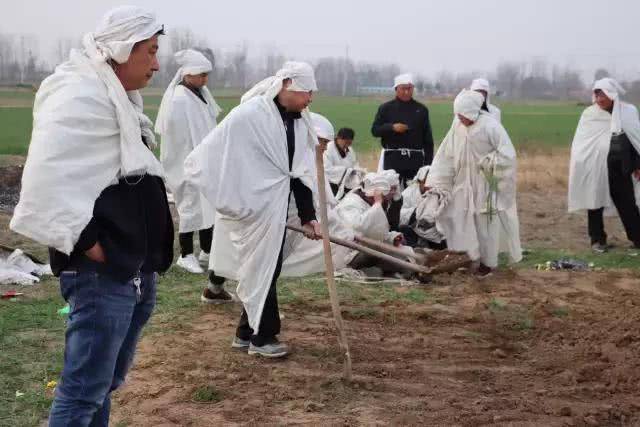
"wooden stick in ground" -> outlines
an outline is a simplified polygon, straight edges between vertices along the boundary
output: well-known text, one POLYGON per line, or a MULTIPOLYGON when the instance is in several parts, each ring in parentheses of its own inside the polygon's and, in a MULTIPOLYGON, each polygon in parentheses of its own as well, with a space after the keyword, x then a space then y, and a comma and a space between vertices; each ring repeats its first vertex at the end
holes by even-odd
POLYGON ((342 317, 341 312, 334 275, 334 268, 332 258, 328 227, 328 220, 326 196, 324 167, 323 160, 323 154, 320 144, 316 148, 316 163, 319 198, 319 205, 321 224, 323 239, 324 256, 326 275, 326 279, 334 318, 338 332, 338 338, 339 344, 344 354, 344 377, 347 381, 351 381, 352 377, 352 368, 351 357, 345 329, 342 317))
MULTIPOLYGON (((410 271, 427 275, 431 274, 431 269, 418 264, 414 264, 397 258, 387 254, 368 247, 355 242, 339 238, 333 236, 329 236, 330 242, 362 252, 377 258, 383 260, 410 271)), ((304 230, 300 227, 289 225, 287 225, 287 228, 298 232, 304 233, 304 230)))

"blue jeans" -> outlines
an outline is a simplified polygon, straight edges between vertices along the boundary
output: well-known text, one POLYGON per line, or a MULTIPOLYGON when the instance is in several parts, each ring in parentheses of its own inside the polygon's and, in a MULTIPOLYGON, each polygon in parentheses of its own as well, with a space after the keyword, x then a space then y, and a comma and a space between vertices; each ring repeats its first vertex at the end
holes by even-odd
POLYGON ((61 294, 71 307, 65 337, 64 365, 61 380, 56 389, 49 419, 49 427, 70 426, 108 426, 109 420, 111 392, 122 384, 131 365, 138 339, 154 308, 156 299, 156 284, 155 273, 141 274, 139 284, 140 294, 133 280, 126 282, 118 281, 91 271, 63 271, 60 276, 61 294))

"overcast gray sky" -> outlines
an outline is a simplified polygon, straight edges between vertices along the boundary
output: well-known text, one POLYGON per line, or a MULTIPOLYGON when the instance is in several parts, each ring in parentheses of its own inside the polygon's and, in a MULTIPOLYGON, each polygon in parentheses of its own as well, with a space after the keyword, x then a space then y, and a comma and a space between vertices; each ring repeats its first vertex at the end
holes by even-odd
POLYGON ((636 30, 640 16, 640 0, 453 0, 411 0, 403 1, 357 0, 278 1, 258 0, 207 1, 203 0, 158 1, 148 0, 127 1, 101 0, 3 0, 0 32, 35 34, 45 40, 53 40, 61 36, 73 38, 93 28, 102 14, 112 6, 123 4, 135 4, 155 11, 169 32, 174 27, 189 27, 196 35, 206 37, 214 47, 226 50, 246 41, 253 53, 268 46, 276 47, 287 56, 303 59, 343 55, 347 45, 351 59, 378 62, 395 62, 406 70, 432 77, 441 70, 446 69, 457 72, 494 69, 497 63, 504 60, 530 61, 534 57, 543 57, 561 66, 571 64, 587 74, 601 64, 621 78, 640 78, 638 35, 636 30))

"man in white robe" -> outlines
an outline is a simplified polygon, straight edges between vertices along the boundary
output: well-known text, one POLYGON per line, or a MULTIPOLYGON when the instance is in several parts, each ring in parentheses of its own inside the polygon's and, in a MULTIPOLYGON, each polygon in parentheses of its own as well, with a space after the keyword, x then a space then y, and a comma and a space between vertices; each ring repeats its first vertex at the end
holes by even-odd
POLYGON ((150 149, 155 143, 151 120, 142 113, 142 99, 138 90, 146 86, 159 65, 156 57, 159 36, 164 27, 156 21, 154 14, 133 6, 121 6, 105 14, 95 31, 84 35, 81 49, 71 51, 69 60, 58 66, 53 74, 43 81, 36 95, 32 136, 23 176, 20 199, 11 222, 11 229, 50 247, 51 270, 60 278, 61 295, 71 305, 65 336, 64 363, 49 417, 49 426, 108 426, 111 392, 121 385, 131 365, 137 341, 156 304, 156 273, 166 271, 173 261, 173 226, 166 196, 162 167, 150 149))
POLYGON ((640 248, 640 215, 638 207, 640 200, 640 123, 636 107, 621 101, 620 96, 624 91, 616 81, 608 77, 595 82, 593 89, 593 104, 584 111, 581 117, 572 143, 568 199, 568 212, 588 211, 588 230, 593 251, 597 253, 603 253, 608 249, 607 238, 604 228, 603 215, 614 215, 617 211, 622 221, 628 238, 635 248, 640 248))
POLYGON ((519 235, 519 226, 516 205, 516 152, 504 128, 494 117, 482 110, 484 98, 480 93, 464 89, 454 100, 454 112, 457 117, 437 152, 427 179, 427 185, 450 194, 450 201, 437 219, 437 227, 446 238, 449 250, 466 251, 472 260, 479 260, 478 275, 485 276, 498 265, 498 254, 502 248, 507 251, 512 262, 518 262, 522 258, 519 235))
POLYGON ((313 197, 315 169, 311 167, 317 141, 307 109, 316 86, 313 70, 307 63, 287 62, 277 74, 260 82, 242 97, 241 102, 188 157, 185 163, 185 173, 190 180, 199 186, 216 211, 210 268, 218 276, 238 280, 237 294, 243 305, 243 312, 232 344, 233 348, 245 350, 250 354, 268 357, 282 357, 288 353, 288 347, 277 339, 280 329, 276 284, 282 265, 285 230, 290 194, 294 194, 301 224, 307 237, 320 240, 322 233, 316 218, 313 197))
POLYGON ((484 98, 482 109, 483 110, 491 115, 499 122, 501 122, 501 110, 497 107, 490 103, 490 84, 488 80, 483 78, 478 78, 473 80, 471 84, 470 89, 478 92, 482 94, 484 98))
POLYGON ((334 195, 339 199, 345 194, 354 189, 359 187, 366 171, 358 165, 356 154, 352 147, 355 136, 355 132, 350 128, 341 128, 338 132, 337 136, 328 143, 327 149, 324 155, 324 167, 334 195))
POLYGON ((179 238, 181 254, 177 262, 178 266, 192 273, 204 273, 200 263, 208 264, 214 218, 214 213, 209 203, 205 202, 201 193, 184 179, 184 161, 188 155, 211 131, 216 125, 216 119, 221 111, 207 87, 208 75, 212 68, 211 62, 201 53, 195 50, 187 49, 175 53, 175 60, 180 67, 165 92, 158 113, 155 129, 162 136, 160 158, 166 174, 167 184, 173 195, 179 218, 179 238), (195 258, 193 236, 195 231, 199 231, 200 251, 199 257, 195 258))

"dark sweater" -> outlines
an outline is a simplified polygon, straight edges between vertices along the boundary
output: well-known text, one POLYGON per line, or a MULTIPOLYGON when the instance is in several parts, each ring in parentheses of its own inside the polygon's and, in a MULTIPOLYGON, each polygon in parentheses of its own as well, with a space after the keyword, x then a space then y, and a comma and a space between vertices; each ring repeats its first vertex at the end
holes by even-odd
POLYGON ((162 178, 146 175, 142 177, 134 176, 120 179, 118 183, 104 189, 94 204, 93 217, 81 234, 70 256, 51 248, 49 250, 51 267, 56 277, 64 270, 90 269, 123 281, 128 281, 140 272, 164 272, 169 268, 173 260, 173 224, 166 196, 166 191, 162 178), (104 264, 91 261, 83 254, 97 242, 101 244, 106 260, 104 264))
MULTIPOLYGON (((315 208, 313 202, 313 192, 298 178, 292 178, 290 181, 290 188, 293 193, 299 217, 303 225, 313 220, 316 220, 315 208)), ((274 101, 282 117, 286 132, 288 152, 289 170, 291 170, 295 151, 295 134, 294 130, 295 126, 294 120, 301 119, 301 113, 297 112, 288 112, 278 101, 277 96, 274 101)))

